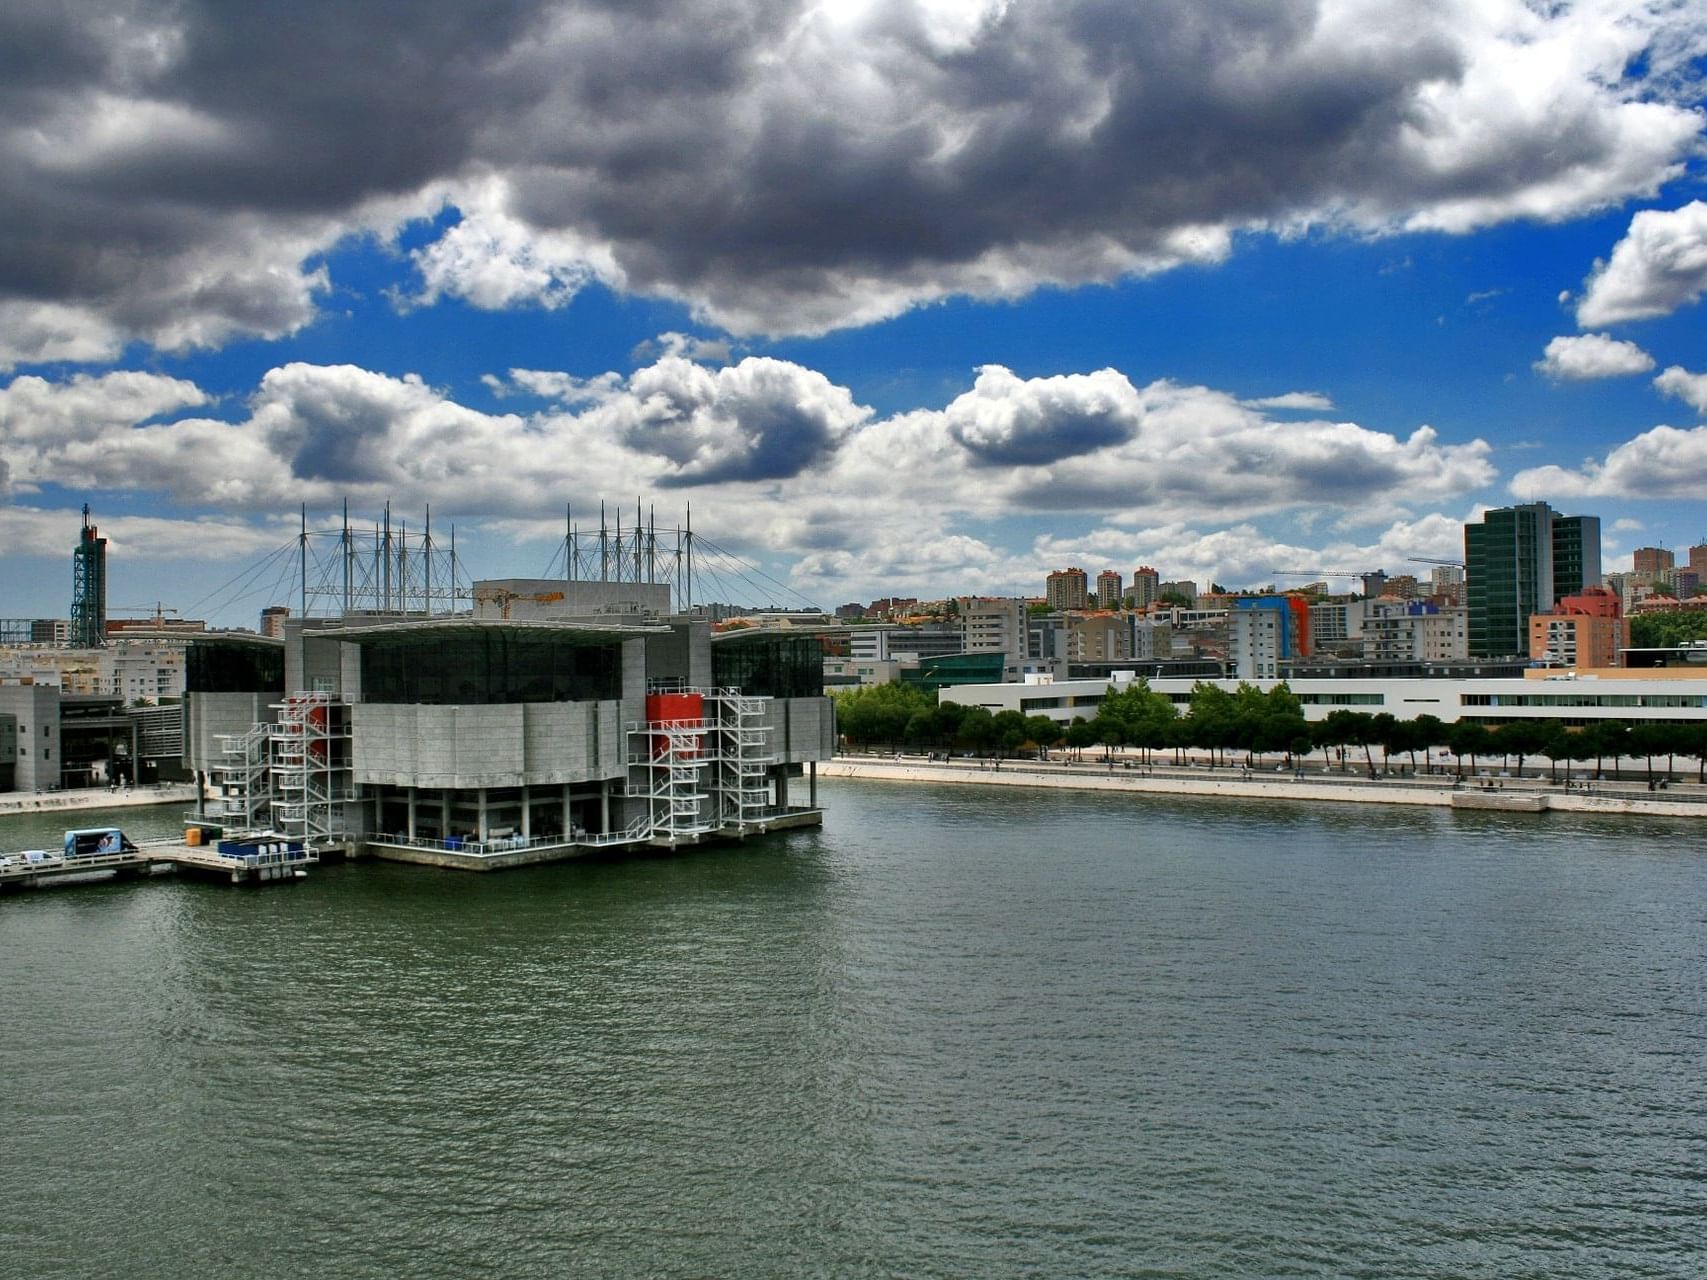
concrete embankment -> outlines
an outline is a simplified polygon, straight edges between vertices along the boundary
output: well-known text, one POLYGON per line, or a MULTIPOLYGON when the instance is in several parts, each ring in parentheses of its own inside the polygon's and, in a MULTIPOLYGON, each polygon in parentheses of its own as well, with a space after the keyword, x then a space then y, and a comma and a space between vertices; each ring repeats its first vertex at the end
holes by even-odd
POLYGON ((50 792, 0 793, 0 816, 28 813, 153 806, 153 805, 195 803, 197 790, 191 782, 119 790, 113 791, 104 787, 50 792))
POLYGON ((819 776, 902 782, 1012 786, 1317 802, 1428 806, 1525 812, 1559 811, 1707 817, 1707 788, 1688 783, 1651 793, 1643 783, 1623 782, 1565 786, 1540 779, 1466 779, 1460 784, 1450 775, 1369 778, 1359 773, 1270 772, 1233 768, 1146 766, 1117 762, 1112 768, 1100 761, 1076 763, 1017 761, 935 760, 925 757, 839 756, 818 766, 819 776))

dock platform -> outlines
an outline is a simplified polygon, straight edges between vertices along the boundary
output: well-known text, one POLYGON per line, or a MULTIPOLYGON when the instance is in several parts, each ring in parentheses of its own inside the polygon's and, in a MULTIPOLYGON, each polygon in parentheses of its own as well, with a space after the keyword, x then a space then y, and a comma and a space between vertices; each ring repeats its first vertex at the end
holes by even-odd
POLYGON ((121 853, 67 857, 55 855, 28 862, 22 854, 0 855, 0 890, 31 888, 62 880, 78 878, 142 876, 166 872, 185 872, 240 885, 290 882, 305 877, 307 867, 318 863, 318 857, 307 851, 223 855, 211 846, 191 846, 180 840, 168 839, 142 842, 134 849, 121 853))
POLYGON ((668 840, 641 826, 630 830, 568 838, 559 836, 529 840, 509 839, 489 842, 451 841, 395 835, 371 835, 363 841, 365 852, 378 859, 458 870, 484 872, 569 860, 617 850, 670 849, 710 842, 731 841, 771 832, 822 826, 823 810, 812 807, 791 807, 771 810, 747 823, 707 829, 690 837, 668 840))

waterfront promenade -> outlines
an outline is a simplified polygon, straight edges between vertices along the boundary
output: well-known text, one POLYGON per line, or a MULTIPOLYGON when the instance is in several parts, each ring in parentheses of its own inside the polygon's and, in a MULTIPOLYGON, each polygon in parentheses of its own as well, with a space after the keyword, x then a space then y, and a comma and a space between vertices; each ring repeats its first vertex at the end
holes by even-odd
POLYGON ((1372 780, 1360 765, 1324 770, 1320 764, 1290 771, 1272 760, 1258 766, 1160 763, 1143 764, 1135 757, 1088 756, 1081 761, 958 758, 892 754, 842 754, 819 766, 819 776, 884 781, 987 785, 1316 802, 1425 806, 1529 812, 1553 811, 1707 817, 1707 785, 1672 780, 1662 789, 1650 790, 1645 779, 1626 774, 1617 780, 1553 782, 1545 772, 1506 776, 1495 770, 1458 779, 1454 772, 1382 775, 1372 780))
POLYGON ((180 783, 112 790, 106 787, 40 792, 0 792, 0 816, 91 809, 112 809, 195 802, 196 790, 193 783, 180 783))

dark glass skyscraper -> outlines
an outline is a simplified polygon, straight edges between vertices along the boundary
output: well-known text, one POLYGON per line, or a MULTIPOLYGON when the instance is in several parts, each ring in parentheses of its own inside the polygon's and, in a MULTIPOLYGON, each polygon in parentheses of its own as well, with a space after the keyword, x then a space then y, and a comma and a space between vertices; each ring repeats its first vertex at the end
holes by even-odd
POLYGON ((1481 523, 1465 525, 1465 550, 1470 656, 1499 657, 1528 653, 1528 620, 1533 614, 1550 610, 1558 599, 1601 584, 1600 525, 1598 516, 1558 516, 1545 501, 1486 512, 1481 523))

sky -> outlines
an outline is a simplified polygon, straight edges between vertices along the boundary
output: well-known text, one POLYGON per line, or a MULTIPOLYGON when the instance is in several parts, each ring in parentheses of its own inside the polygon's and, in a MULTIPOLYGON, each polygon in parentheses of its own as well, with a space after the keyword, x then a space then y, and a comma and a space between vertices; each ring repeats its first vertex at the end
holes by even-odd
POLYGON ((670 0, 377 0, 262 6, 191 0, 5 0, 0 5, 0 617, 66 617, 83 504, 109 544, 109 603, 252 627, 262 606, 298 603, 278 553, 309 528, 393 517, 455 539, 469 577, 542 576, 558 554, 566 514, 643 507, 760 567, 740 603, 834 606, 888 595, 1041 594, 1045 573, 1070 565, 1240 588, 1381 570, 1426 574, 1429 560, 1462 557, 1462 525, 1487 508, 1537 500, 1602 519, 1605 568, 1627 568, 1634 548, 1707 542, 1706 0, 1226 0, 670 0))

